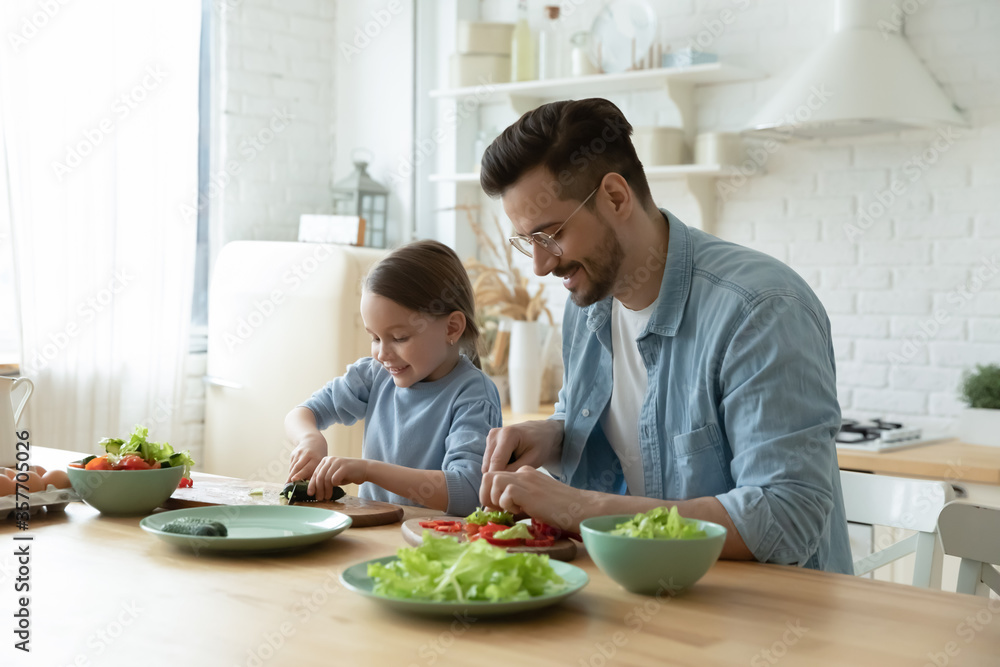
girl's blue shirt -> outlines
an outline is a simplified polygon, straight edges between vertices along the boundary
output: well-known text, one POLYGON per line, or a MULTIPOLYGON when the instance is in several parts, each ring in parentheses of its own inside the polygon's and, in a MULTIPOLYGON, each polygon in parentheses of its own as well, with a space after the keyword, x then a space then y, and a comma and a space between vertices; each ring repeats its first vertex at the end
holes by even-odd
MULTIPOLYGON (((498 390, 488 376, 463 355, 455 366, 444 378, 429 382, 419 382, 407 388, 397 388, 391 376, 377 360, 366 357, 349 366, 346 373, 328 383, 300 406, 312 410, 320 431, 334 424, 350 425, 364 419, 363 457, 416 469, 443 471, 448 489, 448 513, 461 516, 471 513, 479 505, 479 491, 482 478, 481 467, 489 430, 501 426, 501 408, 498 390)), ((360 486, 360 497, 398 504, 415 505, 414 501, 367 482, 360 486)), ((413 489, 412 496, 427 495, 418 488, 413 489)))

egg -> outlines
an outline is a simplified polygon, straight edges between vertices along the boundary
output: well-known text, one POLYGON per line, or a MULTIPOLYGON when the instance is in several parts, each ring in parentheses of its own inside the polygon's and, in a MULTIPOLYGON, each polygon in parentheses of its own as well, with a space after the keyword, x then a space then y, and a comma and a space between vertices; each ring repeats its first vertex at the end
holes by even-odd
POLYGON ((28 470, 36 473, 40 476, 45 476, 47 469, 39 465, 32 465, 34 466, 29 466, 28 470))
POLYGON ((32 493, 45 490, 45 486, 40 476, 34 472, 26 472, 28 478, 25 483, 27 487, 27 492, 32 493))
POLYGON ((57 488, 62 489, 70 488, 71 484, 68 475, 65 471, 54 469, 43 474, 41 478, 46 490, 49 485, 53 485, 57 488))
POLYGON ((16 491, 16 485, 14 481, 10 479, 5 475, 0 475, 0 497, 14 494, 16 491))
POLYGON ((16 474, 16 470, 12 468, 2 468, 0 471, 9 479, 13 479, 16 474))

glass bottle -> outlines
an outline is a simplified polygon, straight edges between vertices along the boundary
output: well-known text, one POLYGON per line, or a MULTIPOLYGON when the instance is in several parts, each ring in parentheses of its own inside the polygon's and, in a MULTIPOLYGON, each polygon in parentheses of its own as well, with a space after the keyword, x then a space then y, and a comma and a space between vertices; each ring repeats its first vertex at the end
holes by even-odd
POLYGON ((512 46, 511 77, 512 81, 528 81, 536 79, 536 66, 534 38, 532 34, 528 18, 527 0, 519 0, 518 17, 512 36, 512 46))
POLYGON ((571 42, 573 46, 571 54, 571 72, 572 76, 583 76, 600 73, 592 58, 591 37, 590 33, 584 31, 575 33, 572 37, 571 42))
POLYGON ((564 54, 568 43, 563 27, 563 23, 560 19, 560 7, 556 5, 545 6, 546 17, 539 35, 539 58, 538 79, 552 79, 566 76, 564 61, 564 54))

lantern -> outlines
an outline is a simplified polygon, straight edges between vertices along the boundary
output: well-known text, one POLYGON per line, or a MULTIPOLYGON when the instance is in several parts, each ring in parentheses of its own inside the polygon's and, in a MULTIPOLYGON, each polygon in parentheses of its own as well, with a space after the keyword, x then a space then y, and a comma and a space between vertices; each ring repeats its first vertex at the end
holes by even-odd
POLYGON ((389 190, 369 176, 366 169, 370 159, 370 153, 365 160, 356 152, 352 156, 355 169, 350 175, 337 183, 333 188, 334 209, 336 214, 341 215, 357 216, 365 221, 365 236, 364 245, 372 247, 385 247, 387 210, 389 190))

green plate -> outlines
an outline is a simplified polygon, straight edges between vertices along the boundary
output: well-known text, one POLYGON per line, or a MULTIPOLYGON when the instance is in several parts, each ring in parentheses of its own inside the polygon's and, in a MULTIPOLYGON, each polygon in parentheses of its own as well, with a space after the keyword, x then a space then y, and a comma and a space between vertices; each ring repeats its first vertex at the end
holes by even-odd
POLYGON ((352 565, 341 573, 340 580, 347 588, 362 595, 376 600, 392 608, 413 613, 440 615, 467 614, 474 617, 495 616, 510 614, 541 608, 552 605, 581 590, 589 581, 588 575, 580 568, 560 561, 550 560, 549 563, 558 575, 566 581, 566 588, 560 591, 524 600, 499 602, 471 601, 467 602, 419 600, 387 597, 373 593, 374 580, 367 575, 368 565, 372 563, 388 563, 398 559, 396 555, 366 561, 352 565))
POLYGON ((140 525, 144 530, 169 543, 192 550, 197 554, 203 551, 218 552, 253 552, 276 551, 301 547, 324 541, 346 530, 352 523, 351 517, 339 512, 318 508, 294 505, 284 506, 242 505, 238 506, 218 506, 191 508, 156 513, 141 520, 140 525), (165 523, 182 517, 196 517, 218 521, 227 526, 228 537, 189 536, 161 531, 165 523))

